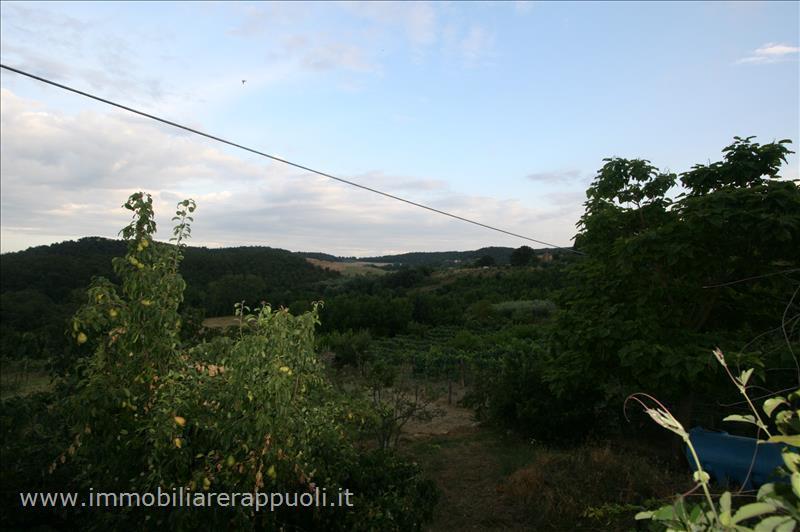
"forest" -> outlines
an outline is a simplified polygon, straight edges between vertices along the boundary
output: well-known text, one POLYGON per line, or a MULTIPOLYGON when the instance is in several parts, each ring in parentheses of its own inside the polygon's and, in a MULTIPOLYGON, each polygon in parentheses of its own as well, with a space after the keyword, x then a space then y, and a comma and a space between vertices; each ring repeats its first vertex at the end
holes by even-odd
POLYGON ((170 242, 156 241, 152 198, 136 192, 123 207, 134 217, 115 240, 92 237, 0 255, 0 361, 2 365, 2 517, 2 528, 49 530, 95 529, 414 530, 794 530, 800 520, 800 296, 800 190, 798 181, 780 177, 792 142, 735 137, 716 162, 698 164, 679 174, 660 170, 644 159, 606 158, 589 187, 573 247, 564 249, 502 248, 358 258, 257 247, 212 249, 189 246, 192 222, 204 207, 188 199, 178 203, 170 242), (200 493, 351 492, 353 506, 299 509, 286 506, 256 513, 250 508, 21 508, 20 492, 153 492, 180 488, 200 493), (691 467, 685 458, 686 431, 696 426, 784 443, 785 479, 747 493, 691 467), (371 264, 369 272, 358 274, 356 264, 371 264))

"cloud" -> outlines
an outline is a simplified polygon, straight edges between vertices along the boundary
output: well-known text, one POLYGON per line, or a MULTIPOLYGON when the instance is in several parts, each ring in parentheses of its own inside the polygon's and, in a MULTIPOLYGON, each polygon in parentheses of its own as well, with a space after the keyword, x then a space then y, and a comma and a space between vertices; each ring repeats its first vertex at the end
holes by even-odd
POLYGON ((445 55, 459 61, 463 67, 472 68, 484 66, 494 54, 494 36, 490 31, 479 25, 473 25, 467 30, 457 24, 449 23, 442 28, 442 50, 445 55))
POLYGON ((27 38, 34 38, 47 44, 49 48, 67 48, 79 51, 83 44, 88 31, 92 28, 89 22, 66 15, 17 3, 9 3, 4 6, 4 17, 10 29, 27 38), (43 32, 37 31, 41 29, 48 30, 43 32), (25 20, 25 24, 20 23, 25 20))
POLYGON ((535 2, 527 0, 516 0, 512 2, 512 4, 515 12, 521 14, 526 14, 532 11, 535 6, 535 2))
POLYGON ((489 56, 493 46, 493 36, 486 30, 479 26, 472 26, 460 44, 461 51, 464 61, 467 66, 476 66, 482 62, 489 56))
POLYGON ((370 59, 366 55, 365 51, 357 46, 345 43, 337 43, 333 42, 319 45, 307 50, 303 55, 302 62, 304 66, 313 70, 328 70, 340 68, 353 71, 362 72, 374 72, 379 70, 379 67, 370 59))
POLYGON ((320 72, 340 69, 364 73, 380 71, 380 67, 373 57, 373 52, 370 47, 358 42, 356 36, 348 32, 321 32, 314 28, 309 28, 307 9, 298 9, 296 5, 288 4, 265 3, 257 6, 246 5, 240 6, 241 22, 233 28, 227 31, 229 35, 256 40, 259 46, 267 49, 265 57, 269 63, 292 63, 304 71, 320 72))
MULTIPOLYGON (((255 6, 243 5, 238 8, 241 19, 228 33, 236 36, 259 41, 259 45, 267 48, 267 57, 270 61, 287 60, 295 62, 303 69, 317 72, 338 69, 366 73, 382 72, 382 62, 387 56, 398 52, 410 54, 414 61, 421 61, 438 51, 454 57, 465 67, 471 68, 484 65, 495 51, 494 34, 481 25, 466 26, 454 7, 443 3, 417 2, 339 2, 329 3, 310 13, 295 6, 268 4, 255 6), (326 17, 340 20, 339 24, 320 31, 314 16, 321 13, 326 17)), ((526 11, 529 7, 524 3, 514 8, 526 11)))
POLYGON ((586 199, 586 193, 582 190, 572 190, 570 191, 557 191, 546 194, 547 201, 553 205, 573 207, 577 205, 582 205, 586 199))
POLYGON ((47 7, 31 6, 9 3, 4 9, 2 39, 0 43, 4 63, 59 81, 68 81, 122 97, 129 101, 143 102, 162 101, 170 94, 158 77, 141 74, 138 50, 145 46, 154 48, 163 37, 157 32, 143 32, 131 29, 123 36, 105 29, 105 25, 48 10, 47 7))
POLYGON ((305 2, 269 2, 247 3, 236 2, 226 4, 218 3, 213 7, 226 13, 239 15, 237 23, 226 31, 228 35, 250 38, 268 36, 279 30, 296 29, 306 24, 313 16, 313 12, 305 2))
POLYGON ((764 64, 775 63, 789 60, 796 56, 800 53, 800 47, 797 47, 785 44, 772 43, 768 43, 753 51, 751 54, 737 61, 737 63, 764 64))
POLYGON ((363 185, 387 191, 442 191, 447 190, 447 184, 444 180, 430 179, 419 179, 419 178, 388 175, 383 172, 377 170, 354 176, 353 180, 363 185))
POLYGON ((581 171, 574 169, 569 170, 544 172, 540 172, 528 174, 526 178, 532 181, 542 183, 568 183, 577 181, 581 179, 581 171))
POLYGON ((432 45, 437 41, 438 33, 438 18, 434 7, 428 2, 343 2, 336 5, 355 15, 372 21, 381 25, 400 29, 411 44, 416 47, 424 47, 432 45))
MULTIPOLYGON (((199 207, 193 232, 195 245, 266 245, 294 250, 317 250, 343 255, 374 255, 393 250, 475 249, 487 245, 520 246, 520 240, 504 236, 260 158, 234 152, 203 139, 174 134, 167 128, 114 111, 65 113, 1 89, 3 142, 0 146, 2 252, 10 251, 34 245, 91 235, 114 237, 130 218, 120 206, 133 191, 144 190, 153 194, 161 238, 169 238, 169 216, 176 201, 190 196, 198 200, 199 207)), ((425 176, 398 176, 378 170, 343 177, 492 225, 563 245, 568 244, 581 206, 558 205, 526 206, 518 200, 459 194, 449 189, 445 183, 425 176)))

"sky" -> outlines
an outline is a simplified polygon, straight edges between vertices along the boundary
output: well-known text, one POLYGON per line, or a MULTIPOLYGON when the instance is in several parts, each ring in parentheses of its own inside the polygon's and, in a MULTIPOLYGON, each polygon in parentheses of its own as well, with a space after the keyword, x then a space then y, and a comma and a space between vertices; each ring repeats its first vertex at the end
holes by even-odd
MULTIPOLYGON (((763 143, 786 138, 800 142, 800 5, 796 2, 588 2, 220 3, 4 2, 0 4, 0 53, 2 63, 388 193, 556 245, 570 246, 589 184, 606 157, 646 158, 660 169, 681 173, 696 164, 717 161, 735 136, 754 136, 763 143)), ((190 196, 198 202, 191 244, 215 247, 258 245, 352 256, 536 244, 460 222, 213 142, 3 70, 0 76, 0 252, 90 236, 114 237, 130 218, 120 207, 130 194, 141 189, 153 195, 161 239, 169 239, 174 203, 190 196)), ((781 173, 786 178, 800 178, 798 155, 792 155, 781 173)))

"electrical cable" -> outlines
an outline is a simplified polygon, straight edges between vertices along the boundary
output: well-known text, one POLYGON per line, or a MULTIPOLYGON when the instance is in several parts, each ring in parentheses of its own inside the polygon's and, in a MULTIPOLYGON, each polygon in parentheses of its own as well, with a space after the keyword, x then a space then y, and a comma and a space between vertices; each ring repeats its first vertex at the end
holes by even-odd
POLYGON ((222 143, 238 148, 305 171, 312 173, 355 187, 398 201, 442 215, 511 236, 580 255, 586 255, 582 252, 571 248, 560 246, 499 228, 416 202, 388 193, 287 160, 186 126, 112 101, 92 94, 13 67, 1 64, 1 68, 27 77, 127 111, 207 138, 222 143))

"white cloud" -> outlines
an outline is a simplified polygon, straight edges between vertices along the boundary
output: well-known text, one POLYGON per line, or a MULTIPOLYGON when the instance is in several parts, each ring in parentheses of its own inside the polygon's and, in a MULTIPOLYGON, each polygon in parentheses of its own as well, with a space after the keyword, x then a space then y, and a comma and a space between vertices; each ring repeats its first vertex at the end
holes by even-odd
POLYGON ((315 70, 327 70, 339 68, 360 72, 374 72, 379 70, 378 66, 370 59, 362 48, 351 44, 334 42, 328 42, 309 49, 302 54, 302 63, 305 67, 315 70))
POLYGON ((535 5, 535 2, 527 0, 516 0, 512 2, 515 12, 522 14, 526 14, 532 11, 535 5))
MULTIPOLYGON (((172 134, 170 129, 114 111, 109 113, 83 112, 72 114, 55 111, 1 89, 3 143, 0 147, 0 225, 4 252, 39 244, 92 235, 112 237, 129 221, 128 213, 119 207, 131 193, 141 189, 153 194, 162 239, 168 238, 169 217, 175 202, 188 196, 197 199, 199 207, 193 232, 195 245, 267 245, 295 250, 315 250, 344 255, 371 255, 393 250, 475 249, 487 245, 519 246, 520 241, 316 176, 256 157, 230 152, 198 137, 172 134)), ((551 205, 545 208, 524 206, 519 200, 457 194, 440 181, 424 176, 393 176, 377 170, 346 178, 493 225, 562 245, 569 244, 581 206, 551 205)))
POLYGON ((464 61, 467 66, 476 66, 486 59, 490 54, 493 47, 493 36, 486 30, 479 26, 472 26, 460 44, 461 51, 464 61))
POLYGON ((579 181, 581 178, 581 171, 574 169, 564 170, 532 173, 527 175, 526 178, 532 181, 542 183, 567 183, 579 181))
POLYGON ((751 54, 737 61, 737 63, 752 63, 761 64, 774 63, 789 60, 796 56, 800 53, 800 47, 791 46, 786 44, 768 43, 753 51, 751 54))
POLYGON ((259 37, 272 32, 277 28, 294 27, 305 22, 309 15, 309 9, 301 2, 260 2, 255 4, 234 2, 223 6, 221 9, 238 11, 241 15, 239 23, 227 31, 228 34, 243 37, 259 37))
POLYGON ((159 32, 130 29, 123 36, 107 29, 107 25, 94 20, 82 19, 53 11, 45 4, 31 5, 9 3, 3 7, 2 32, 3 38, 0 44, 4 63, 59 81, 67 81, 88 86, 92 89, 115 94, 129 101, 161 101, 172 95, 158 77, 142 74, 141 52, 143 48, 155 49, 164 38, 159 32))
POLYGON ((354 176, 353 180, 363 185, 387 191, 443 191, 447 190, 447 184, 444 180, 430 179, 424 179, 391 175, 376 170, 354 176))
POLYGON ((354 14, 385 26, 395 27, 400 29, 411 44, 417 47, 425 47, 435 43, 438 35, 438 19, 434 7, 428 2, 344 2, 337 5, 354 14))
POLYGON ((457 24, 449 23, 442 28, 442 50, 444 54, 461 63, 464 67, 471 68, 484 66, 494 54, 494 35, 487 29, 479 25, 472 25, 469 29, 465 29, 457 24))

